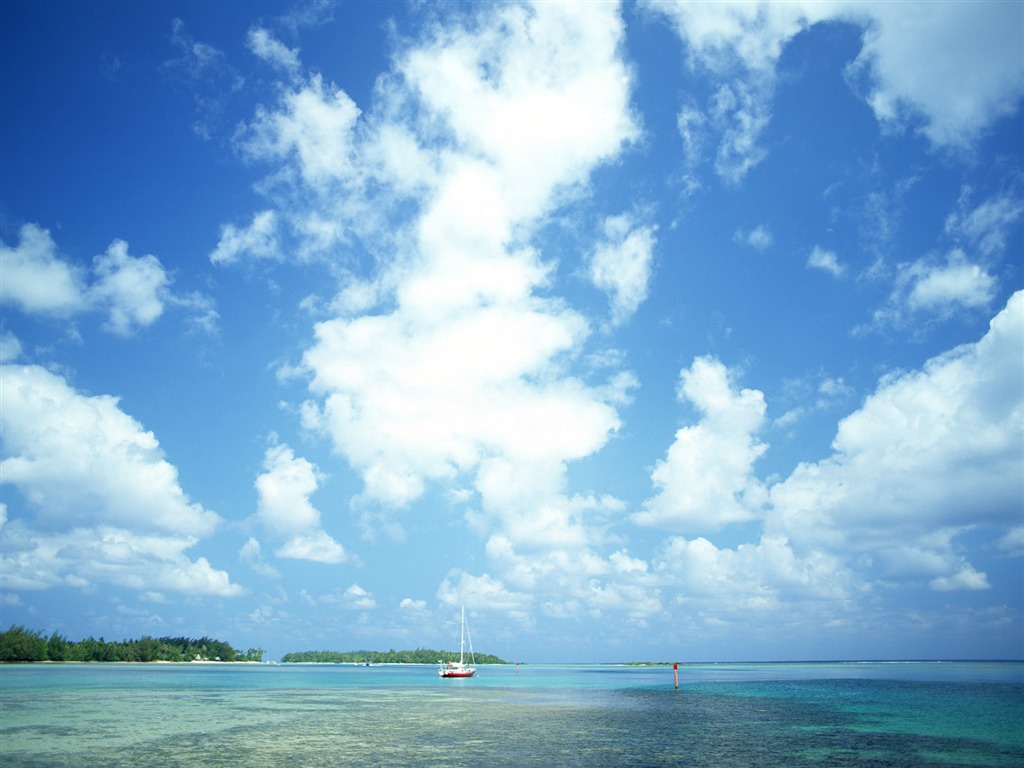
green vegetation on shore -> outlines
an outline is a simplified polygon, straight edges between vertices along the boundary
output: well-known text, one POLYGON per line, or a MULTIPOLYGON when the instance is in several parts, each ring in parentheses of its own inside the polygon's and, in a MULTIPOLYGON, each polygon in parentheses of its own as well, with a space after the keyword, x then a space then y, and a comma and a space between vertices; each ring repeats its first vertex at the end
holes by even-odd
POLYGON ((22 626, 13 626, 4 632, 0 632, 0 662, 86 661, 103 662, 184 662, 197 660, 233 662, 238 661, 262 661, 264 649, 249 649, 243 653, 224 642, 205 637, 197 639, 182 637, 169 637, 155 638, 147 636, 135 640, 107 641, 90 637, 78 642, 71 641, 55 632, 47 638, 43 633, 26 629, 22 626))
MULTIPOLYGON (((346 652, 320 651, 308 651, 285 654, 281 659, 281 663, 318 663, 383 664, 387 663, 434 664, 441 660, 447 660, 458 656, 458 652, 418 649, 400 651, 390 650, 385 652, 361 650, 346 652)), ((479 664, 507 664, 508 662, 490 654, 474 653, 475 662, 479 664)))

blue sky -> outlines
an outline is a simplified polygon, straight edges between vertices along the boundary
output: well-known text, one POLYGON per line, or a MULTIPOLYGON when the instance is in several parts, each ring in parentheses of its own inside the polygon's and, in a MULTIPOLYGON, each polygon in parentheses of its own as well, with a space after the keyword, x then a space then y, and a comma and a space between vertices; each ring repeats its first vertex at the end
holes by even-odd
POLYGON ((1020 658, 1024 653, 1024 278, 1024 5, 1015 2, 726 4, 74 3, 1 4, 0 209, 2 622, 71 636, 211 635, 270 655, 309 649, 455 647, 459 606, 465 605, 477 649, 524 661, 726 660, 876 658, 1020 658))

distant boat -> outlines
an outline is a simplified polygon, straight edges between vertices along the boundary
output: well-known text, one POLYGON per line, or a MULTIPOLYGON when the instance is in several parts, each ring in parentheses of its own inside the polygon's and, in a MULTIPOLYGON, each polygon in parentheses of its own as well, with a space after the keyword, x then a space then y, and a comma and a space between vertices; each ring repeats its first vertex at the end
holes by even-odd
MULTIPOLYGON (((469 634, 466 623, 464 606, 463 605, 461 617, 460 652, 460 657, 458 662, 448 661, 439 662, 438 674, 443 678, 467 678, 471 677, 475 674, 476 670, 475 666, 467 665, 464 658, 464 649, 467 635, 469 634)), ((473 654, 471 635, 469 639, 470 648, 470 652, 472 664, 475 664, 475 658, 473 654)))

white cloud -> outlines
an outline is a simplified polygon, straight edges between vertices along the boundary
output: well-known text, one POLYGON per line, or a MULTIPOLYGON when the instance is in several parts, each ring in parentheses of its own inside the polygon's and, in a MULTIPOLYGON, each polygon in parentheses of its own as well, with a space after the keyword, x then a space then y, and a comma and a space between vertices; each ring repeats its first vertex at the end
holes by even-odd
POLYGON ((987 2, 929 4, 926 11, 916 4, 879 2, 863 5, 847 4, 854 13, 866 13, 871 18, 865 29, 864 47, 853 66, 855 73, 868 69, 869 91, 866 97, 880 122, 901 128, 922 115, 921 132, 936 146, 965 147, 994 121, 1015 111, 1024 95, 1024 61, 1019 54, 1020 31, 1024 23, 1024 7, 1017 3, 987 2))
POLYGON ((527 625, 532 624, 531 607, 533 599, 528 593, 511 591, 500 581, 487 574, 476 576, 454 569, 437 589, 437 596, 443 606, 450 608, 462 606, 476 611, 497 613, 511 620, 527 625))
MULTIPOLYGON (((292 125, 319 125, 311 134, 333 137, 329 151, 278 155, 293 161, 299 177, 315 189, 326 176, 350 191, 340 213, 372 209, 371 199, 353 201, 368 173, 384 191, 383 205, 416 189, 421 206, 378 242, 402 244, 401 252, 383 248, 379 278, 344 289, 335 305, 342 315, 317 325, 316 342, 303 357, 315 399, 305 405, 305 424, 322 430, 365 480, 361 501, 401 507, 421 497, 430 481, 448 481, 479 470, 485 460, 546 463, 559 478, 566 462, 594 453, 620 424, 612 404, 626 380, 598 389, 563 374, 563 359, 576 353, 590 333, 584 317, 544 294, 554 266, 522 242, 567 190, 584 182, 588 173, 638 134, 628 107, 628 72, 616 55, 623 29, 614 7, 541 3, 528 9, 518 6, 482 7, 472 26, 432 31, 437 37, 402 51, 395 61, 402 78, 386 78, 379 91, 384 101, 362 127, 333 122, 340 95, 320 90, 305 100, 290 99, 280 114, 265 113, 259 118, 261 147, 294 146, 292 125), (396 121, 393 104, 416 103, 423 117, 414 130, 396 121)), ((643 275, 616 288, 621 313, 637 302, 643 275)), ((630 245, 643 246, 643 230, 630 245)), ((353 227, 375 226, 347 218, 353 227)), ((633 253, 640 267, 647 254, 633 253)))
POLYGON ((715 160, 715 170, 725 181, 735 184, 740 183, 749 171, 757 165, 768 155, 757 141, 771 119, 767 104, 768 96, 762 91, 767 90, 763 85, 759 87, 740 82, 735 82, 729 85, 723 85, 714 96, 709 106, 709 112, 714 125, 721 130, 722 137, 715 160))
POLYGON ((110 584, 143 592, 158 589, 199 596, 236 596, 243 590, 231 582, 226 572, 214 569, 203 556, 192 561, 183 552, 197 543, 194 537, 146 533, 100 524, 91 526, 89 520, 64 532, 52 532, 40 527, 34 529, 19 519, 9 522, 4 529, 4 551, 2 559, 5 588, 15 590, 35 590, 63 586, 85 589, 98 584, 110 584))
POLYGON ((347 588, 342 596, 341 601, 344 607, 353 610, 366 610, 376 607, 376 602, 372 594, 368 592, 356 583, 347 588))
POLYGON ((822 372, 815 375, 787 381, 784 383, 788 398, 799 403, 774 421, 774 427, 788 428, 812 413, 830 410, 839 403, 849 399, 854 390, 847 385, 842 377, 833 378, 822 372))
POLYGON ((211 262, 215 264, 227 264, 235 262, 247 255, 253 258, 279 260, 281 256, 277 233, 277 214, 271 210, 265 210, 254 215, 251 224, 243 229, 231 224, 222 225, 219 241, 215 249, 210 255, 211 262))
POLYGON ((358 585, 358 584, 354 584, 346 590, 345 595, 346 599, 350 602, 353 607, 364 608, 370 608, 375 607, 376 603, 372 595, 358 585))
MULTIPOLYGON (((541 3, 534 5, 481 6, 452 28, 430 27, 427 39, 397 51, 392 72, 379 79, 374 110, 365 116, 342 90, 317 75, 285 92, 277 109, 261 108, 238 140, 243 151, 254 159, 283 163, 260 187, 281 209, 282 219, 302 241, 294 251, 299 254, 328 253, 330 245, 354 232, 385 264, 394 260, 393 244, 401 243, 403 251, 434 259, 438 250, 492 253, 507 246, 513 227, 545 214, 558 196, 584 181, 595 163, 612 157, 640 133, 628 108, 629 72, 616 54, 623 27, 616 8, 541 3), (408 219, 401 228, 385 215, 397 206, 408 219)), ((381 275, 394 286, 393 276, 381 275)))
POLYGON ((224 53, 213 46, 195 40, 185 29, 185 24, 181 19, 175 18, 172 22, 172 42, 182 54, 180 58, 167 62, 164 66, 175 67, 180 67, 187 71, 190 77, 199 78, 209 73, 224 66, 224 53))
POLYGON ((679 428, 665 458, 657 462, 650 476, 657 491, 632 518, 637 524, 689 531, 716 531, 725 525, 754 519, 764 500, 764 490, 753 471, 753 465, 768 447, 754 437, 764 424, 765 404, 762 392, 750 389, 736 390, 724 365, 712 358, 702 356, 680 374, 679 400, 692 403, 703 414, 699 425, 679 428))
POLYGON ((305 459, 296 456, 286 444, 267 448, 264 459, 264 472, 257 477, 255 484, 258 496, 257 519, 272 534, 287 541, 274 553, 279 557, 308 560, 326 563, 342 563, 348 558, 344 548, 321 529, 320 513, 308 499, 319 487, 320 477, 315 466, 305 459))
POLYGON ((246 563, 256 572, 264 576, 275 578, 279 577, 280 573, 271 565, 264 560, 260 543, 256 538, 250 537, 239 551, 239 557, 241 561, 246 563))
POLYGON ((360 111, 345 92, 333 84, 324 83, 321 74, 313 74, 308 81, 283 96, 281 110, 276 112, 261 107, 247 133, 242 136, 242 147, 252 158, 266 161, 283 160, 294 161, 302 184, 322 194, 332 189, 332 185, 350 178, 356 173, 353 134, 360 111))
POLYGON ((1002 551, 1006 552, 1011 556, 1024 556, 1024 525, 1013 528, 997 542, 997 547, 1002 551))
POLYGON ((239 586, 231 583, 227 572, 213 569, 205 557, 190 561, 181 551, 192 544, 194 540, 176 540, 163 537, 141 536, 128 531, 106 528, 90 530, 78 530, 67 536, 40 536, 36 541, 36 556, 52 550, 54 558, 47 564, 43 558, 35 562, 59 573, 64 570, 73 571, 74 577, 91 583, 104 582, 142 591, 157 589, 192 595, 236 596, 244 592, 239 586))
POLYGON ((0 241, 0 266, 3 272, 3 279, 0 283, 0 299, 5 304, 14 304, 26 312, 66 318, 86 309, 84 270, 66 262, 59 257, 55 243, 48 232, 34 224, 26 224, 21 228, 19 244, 14 248, 0 241))
POLYGON ((856 334, 888 327, 906 328, 919 318, 944 320, 965 312, 987 310, 996 296, 998 286, 996 278, 981 265, 970 261, 962 250, 953 249, 943 262, 933 257, 926 257, 898 266, 895 283, 887 304, 873 313, 871 324, 853 329, 856 334))
POLYGON ((748 245, 760 251, 766 250, 773 245, 774 239, 770 230, 765 225, 759 225, 748 232, 741 229, 736 231, 734 235, 734 241, 748 245))
POLYGON ((906 305, 912 310, 929 310, 941 313, 956 305, 971 308, 986 308, 995 296, 996 280, 979 265, 969 263, 962 252, 954 252, 949 255, 946 265, 937 265, 920 260, 903 269, 899 282, 910 284, 906 305))
POLYGON ((293 536, 275 551, 275 555, 282 558, 298 559, 329 564, 335 564, 345 562, 349 557, 342 546, 323 530, 316 530, 293 536))
POLYGON ((95 281, 88 292, 93 304, 107 308, 109 315, 107 326, 112 332, 126 336, 137 328, 152 325, 163 312, 170 280, 157 258, 151 254, 136 258, 129 255, 127 242, 118 240, 110 245, 105 254, 96 257, 94 261, 95 281))
POLYGON ((288 72, 295 72, 300 65, 297 49, 290 49, 281 42, 271 35, 269 31, 261 27, 255 27, 249 30, 247 42, 249 48, 256 56, 265 61, 288 72))
POLYGON ((840 264, 836 253, 822 248, 819 246, 815 246, 807 262, 808 267, 814 268, 827 272, 837 278, 842 277, 846 269, 845 265, 840 264))
POLYGON ((777 609, 784 601, 800 604, 808 600, 833 601, 851 599, 856 587, 840 558, 821 550, 813 551, 802 557, 797 555, 784 536, 765 535, 756 543, 741 544, 734 549, 718 547, 703 537, 690 540, 682 537, 671 537, 665 541, 654 562, 655 572, 667 580, 680 602, 701 606, 703 610, 725 618, 735 619, 746 611, 777 609))
POLYGON ((1002 255, 1006 250, 1011 228, 1024 213, 1024 201, 1017 197, 1008 195, 999 195, 984 201, 975 207, 968 206, 972 191, 968 187, 961 197, 959 209, 947 218, 945 230, 968 250, 984 258, 1002 255))
POLYGON ((415 320, 416 312, 328 321, 317 326, 317 345, 305 355, 306 366, 315 373, 311 389, 325 396, 323 407, 307 406, 307 424, 324 429, 341 453, 363 474, 367 498, 401 507, 422 495, 426 480, 454 478, 459 471, 472 471, 487 455, 505 455, 519 461, 562 461, 585 456, 599 448, 619 423, 615 412, 579 380, 557 377, 556 356, 570 350, 583 335, 579 316, 538 302, 525 301, 467 311, 435 324, 415 320))
POLYGON ((165 460, 154 435, 118 408, 118 399, 110 396, 85 396, 70 388, 64 379, 37 366, 4 365, 1 369, 5 405, 0 415, 4 436, 3 482, 14 484, 38 511, 41 521, 70 523, 90 519, 131 529, 201 536, 209 534, 219 522, 218 516, 189 501, 178 483, 177 470, 165 460))
POLYGON ((301 30, 308 27, 318 27, 332 20, 335 4, 330 0, 311 0, 311 1, 290 9, 287 13, 280 17, 278 21, 293 34, 297 34, 301 30))
POLYGON ((22 355, 22 348, 20 340, 10 331, 4 331, 0 338, 0 363, 6 363, 15 361, 22 355))
POLYGON ((398 66, 430 113, 445 121, 460 148, 472 155, 483 154, 501 175, 500 194, 511 222, 540 215, 558 186, 583 181, 595 163, 616 153, 624 141, 635 139, 638 131, 628 108, 628 71, 617 55, 622 36, 622 23, 615 6, 537 3, 488 8, 486 19, 482 14, 472 32, 464 28, 437 30, 437 39, 407 52, 398 66))
POLYGON ((974 206, 972 189, 964 188, 955 211, 946 218, 945 233, 953 244, 943 257, 933 254, 897 266, 894 284, 887 304, 874 312, 872 324, 854 329, 856 333, 888 327, 904 328, 921 319, 944 320, 966 312, 987 311, 996 297, 999 285, 998 268, 1007 251, 1007 242, 1017 221, 1024 213, 1024 201, 1009 195, 997 195, 974 206))
POLYGON ((648 571, 648 565, 645 561, 635 558, 630 557, 625 550, 621 550, 612 554, 609 559, 614 568, 618 571, 623 573, 636 572, 644 573, 648 571))
POLYGON ((0 285, 0 302, 17 306, 26 313, 58 318, 66 318, 92 311, 107 313, 104 329, 119 335, 129 335, 156 322, 169 304, 189 309, 199 317, 198 326, 208 331, 214 330, 217 314, 210 299, 199 294, 188 297, 176 297, 170 290, 171 279, 157 257, 152 255, 133 257, 128 252, 128 244, 120 239, 112 242, 105 253, 96 256, 93 261, 93 281, 89 283, 87 270, 62 259, 49 232, 34 224, 25 224, 20 231, 20 243, 14 248, 0 241, 0 268, 4 272, 0 285))
POLYGON ((599 244, 590 261, 589 276, 594 285, 609 294, 612 312, 611 325, 618 325, 626 321, 646 298, 651 274, 651 265, 655 240, 655 228, 651 226, 638 226, 631 215, 624 214, 607 218, 603 225, 605 240, 599 244))
POLYGON ((605 614, 616 616, 625 616, 630 623, 645 627, 648 618, 662 614, 664 610, 659 591, 643 585, 616 583, 601 583, 594 581, 589 586, 589 593, 586 597, 586 603, 593 617, 598 618, 605 614))
POLYGON ((27 503, 24 514, 4 525, 4 581, 12 588, 41 588, 62 583, 83 586, 99 581, 134 588, 158 588, 200 594, 232 595, 240 591, 225 572, 213 569, 203 557, 192 562, 183 552, 211 533, 220 522, 219 516, 190 501, 178 483, 177 470, 165 460, 155 437, 119 408, 117 399, 109 396, 85 396, 73 390, 62 378, 36 366, 4 365, 0 370, 5 405, 0 411, 5 453, 0 468, 3 483, 15 486, 27 503))
POLYGON ((208 140, 226 121, 225 111, 226 95, 239 91, 243 86, 245 81, 229 63, 224 52, 209 44, 195 39, 186 29, 183 21, 177 18, 172 20, 170 41, 179 53, 178 57, 165 61, 162 66, 165 72, 177 77, 192 91, 198 116, 192 127, 196 135, 208 140))
POLYGON ((977 571, 969 564, 965 564, 962 570, 948 576, 937 577, 930 582, 930 587, 937 591, 976 590, 989 589, 990 585, 985 574, 977 571))
POLYGON ((690 167, 696 164, 709 127, 717 131, 719 144, 715 160, 716 171, 725 180, 736 184, 766 156, 759 139, 769 121, 777 77, 776 68, 785 46, 800 32, 822 21, 850 22, 864 28, 864 45, 858 57, 848 68, 848 79, 863 95, 884 128, 897 131, 915 125, 935 146, 965 148, 997 119, 1015 112, 1024 93, 1024 62, 1018 54, 1020 29, 1024 21, 1024 11, 1017 3, 993 2, 931 4, 925 12, 914 3, 868 2, 759 2, 673 3, 650 0, 644 5, 668 18, 685 44, 689 65, 715 77, 720 85, 702 112, 693 103, 684 106, 678 119, 690 167))
POLYGON ((673 24, 681 39, 685 42, 689 65, 707 72, 721 83, 701 113, 696 105, 688 104, 680 114, 679 122, 691 166, 700 159, 698 148, 706 142, 705 133, 710 126, 720 135, 714 168, 722 178, 731 183, 738 183, 767 155, 758 141, 768 123, 776 78, 775 67, 785 45, 796 34, 823 16, 824 9, 816 4, 731 2, 711 3, 669 3, 652 1, 644 5, 665 15, 673 24))
POLYGON ((1021 477, 1020 457, 1024 454, 1024 394, 1019 383, 1024 379, 1024 361, 1020 353, 1024 339, 1024 293, 1018 292, 992 321, 989 331, 978 343, 965 345, 929 361, 921 371, 893 374, 883 379, 861 408, 840 422, 831 457, 819 462, 802 464, 784 481, 772 487, 768 530, 787 536, 796 546, 831 549, 905 563, 906 546, 929 556, 933 589, 980 588, 986 578, 956 554, 956 536, 977 525, 1008 529, 1019 524, 1021 477))

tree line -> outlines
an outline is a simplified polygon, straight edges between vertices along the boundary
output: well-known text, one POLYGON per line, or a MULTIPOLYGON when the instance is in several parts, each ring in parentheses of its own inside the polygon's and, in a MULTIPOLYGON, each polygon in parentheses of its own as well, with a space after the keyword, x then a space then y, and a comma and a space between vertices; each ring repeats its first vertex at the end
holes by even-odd
POLYGON ((150 662, 157 661, 182 662, 198 660, 221 661, 262 661, 263 649, 251 648, 244 652, 236 650, 228 643, 210 638, 165 637, 157 638, 146 636, 133 640, 108 641, 91 637, 75 642, 55 632, 48 637, 41 632, 30 630, 22 626, 13 626, 0 634, 0 662, 84 661, 101 662, 150 662))
MULTIPOLYGON (((441 661, 459 657, 457 652, 441 651, 426 649, 409 650, 369 651, 364 650, 344 652, 324 651, 289 652, 280 658, 282 663, 309 663, 390 664, 400 663, 413 664, 435 664, 441 661)), ((506 664, 509 663, 494 655, 474 653, 476 664, 506 664)))

